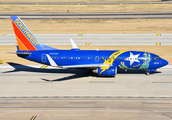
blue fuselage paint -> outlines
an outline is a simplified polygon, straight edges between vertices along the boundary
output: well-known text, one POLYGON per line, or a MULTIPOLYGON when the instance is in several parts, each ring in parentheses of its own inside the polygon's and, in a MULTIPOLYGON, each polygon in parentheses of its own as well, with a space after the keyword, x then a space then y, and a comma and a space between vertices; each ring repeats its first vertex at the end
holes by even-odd
MULTIPOLYGON (((33 53, 31 55, 27 55, 23 56, 24 55, 17 55, 20 57, 33 61, 47 65, 50 65, 49 61, 46 55, 47 54, 53 59, 58 66, 64 66, 77 65, 96 64, 104 64, 105 60, 110 61, 110 56, 118 52, 118 50, 113 50, 115 51, 109 50, 64 50, 39 50, 37 51, 29 51, 29 53, 33 53)), ((156 69, 164 66, 168 64, 168 62, 167 61, 152 53, 140 51, 126 51, 116 56, 112 64, 112 66, 123 69, 136 69, 147 70, 156 69)), ((16 51, 19 52, 25 52, 23 51, 16 51)))

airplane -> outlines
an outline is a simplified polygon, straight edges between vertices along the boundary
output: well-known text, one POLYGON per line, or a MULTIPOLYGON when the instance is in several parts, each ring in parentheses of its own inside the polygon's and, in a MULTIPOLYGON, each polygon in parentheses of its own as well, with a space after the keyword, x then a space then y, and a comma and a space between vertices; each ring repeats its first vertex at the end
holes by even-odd
POLYGON ((110 76, 115 76, 117 73, 117 69, 124 69, 125 71, 130 70, 144 70, 147 76, 148 75, 152 72, 156 71, 158 67, 159 68, 162 67, 168 64, 168 62, 157 55, 149 52, 140 51, 120 50, 80 50, 71 38, 70 41, 73 48, 70 50, 61 50, 47 46, 39 42, 34 36, 31 32, 21 20, 18 16, 11 16, 11 19, 15 34, 17 41, 17 51, 14 53, 16 54, 20 57, 28 60, 47 65, 55 67, 58 67, 68 69, 86 69, 86 75, 89 75, 91 71, 92 72, 99 74, 97 75, 110 76))

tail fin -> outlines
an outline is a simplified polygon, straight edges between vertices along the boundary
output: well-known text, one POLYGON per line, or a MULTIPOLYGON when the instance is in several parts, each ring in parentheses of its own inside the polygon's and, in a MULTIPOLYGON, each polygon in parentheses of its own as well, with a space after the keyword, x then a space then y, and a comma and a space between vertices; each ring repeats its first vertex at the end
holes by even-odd
POLYGON ((32 51, 41 50, 45 49, 43 44, 40 43, 33 35, 30 31, 24 24, 20 19, 19 17, 15 16, 11 16, 11 18, 13 26, 17 41, 18 45, 20 51, 32 51))

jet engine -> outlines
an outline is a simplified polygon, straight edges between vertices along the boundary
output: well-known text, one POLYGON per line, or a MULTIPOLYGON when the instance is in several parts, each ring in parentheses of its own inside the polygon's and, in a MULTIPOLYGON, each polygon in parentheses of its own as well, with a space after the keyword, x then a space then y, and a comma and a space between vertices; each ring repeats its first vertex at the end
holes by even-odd
POLYGON ((108 69, 102 72, 102 73, 101 72, 103 69, 101 69, 101 67, 98 68, 97 69, 93 70, 93 72, 99 74, 99 75, 105 75, 105 76, 115 76, 117 74, 117 67, 112 66, 108 69), (101 73, 101 74, 100 73, 101 73))

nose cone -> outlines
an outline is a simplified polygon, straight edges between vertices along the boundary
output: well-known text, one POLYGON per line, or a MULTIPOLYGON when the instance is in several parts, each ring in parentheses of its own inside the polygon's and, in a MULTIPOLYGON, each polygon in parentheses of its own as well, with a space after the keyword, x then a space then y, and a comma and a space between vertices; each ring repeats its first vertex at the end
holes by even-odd
POLYGON ((168 61, 167 61, 163 59, 163 63, 162 61, 163 66, 164 66, 168 65, 168 61))

